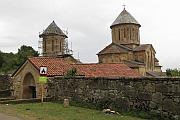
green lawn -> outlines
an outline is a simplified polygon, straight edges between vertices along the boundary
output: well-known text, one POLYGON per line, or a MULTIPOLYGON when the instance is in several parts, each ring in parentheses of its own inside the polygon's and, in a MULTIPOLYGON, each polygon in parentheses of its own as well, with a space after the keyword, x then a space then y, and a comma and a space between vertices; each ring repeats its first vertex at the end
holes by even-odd
POLYGON ((7 105, 0 105, 0 112, 2 112, 15 116, 22 118, 25 120, 144 120, 142 119, 130 116, 123 115, 115 115, 105 114, 100 111, 89 109, 79 107, 71 106, 67 108, 64 108, 62 104, 54 103, 44 103, 43 106, 39 103, 33 103, 29 104, 25 104, 7 105))

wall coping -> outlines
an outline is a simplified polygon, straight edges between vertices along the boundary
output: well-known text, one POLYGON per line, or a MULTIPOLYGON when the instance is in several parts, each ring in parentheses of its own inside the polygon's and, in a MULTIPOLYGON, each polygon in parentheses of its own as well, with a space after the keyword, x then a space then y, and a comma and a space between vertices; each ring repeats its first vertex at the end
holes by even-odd
POLYGON ((69 79, 67 80, 72 79, 77 79, 92 80, 112 80, 110 81, 114 80, 117 81, 115 80, 128 81, 162 81, 160 82, 167 81, 172 81, 170 82, 175 81, 180 81, 180 77, 162 77, 158 78, 146 77, 138 77, 134 78, 130 77, 118 77, 114 78, 100 77, 81 77, 77 76, 79 77, 66 78, 62 76, 59 76, 55 77, 51 77, 56 79, 60 78, 63 79, 61 78, 65 79, 69 79))

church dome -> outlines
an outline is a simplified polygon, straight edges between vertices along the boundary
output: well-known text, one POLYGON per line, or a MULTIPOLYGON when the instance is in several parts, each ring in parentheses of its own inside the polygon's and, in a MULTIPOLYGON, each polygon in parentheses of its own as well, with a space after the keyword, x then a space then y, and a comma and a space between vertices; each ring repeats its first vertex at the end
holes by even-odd
POLYGON ((111 28, 114 26, 122 24, 135 24, 141 26, 135 18, 128 12, 124 9, 112 24, 110 27, 111 28))
POLYGON ((67 37, 63 32, 56 24, 54 21, 44 30, 46 31, 42 31, 44 32, 40 35, 40 37, 48 35, 58 35, 63 36, 67 38, 67 37))

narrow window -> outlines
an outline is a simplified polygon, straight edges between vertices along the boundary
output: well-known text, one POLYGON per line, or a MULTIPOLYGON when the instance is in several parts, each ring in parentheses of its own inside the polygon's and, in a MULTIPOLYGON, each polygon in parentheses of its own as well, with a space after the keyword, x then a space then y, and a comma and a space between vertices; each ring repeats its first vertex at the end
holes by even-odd
POLYGON ((62 48, 61 44, 61 40, 60 43, 60 51, 61 53, 61 48, 62 48))
POLYGON ((127 35, 127 39, 129 36, 129 28, 127 28, 127 34, 126 32, 127 35))
POLYGON ((126 29, 124 27, 124 38, 126 38, 126 29))
POLYGON ((130 41, 131 39, 131 28, 130 30, 130 41))
POLYGON ((132 36, 134 39, 134 29, 133 27, 132 32, 133 32, 132 36))
POLYGON ((54 51, 54 40, 52 40, 52 51, 54 51))
POLYGON ((119 41, 120 39, 120 28, 118 32, 119 32, 119 41))

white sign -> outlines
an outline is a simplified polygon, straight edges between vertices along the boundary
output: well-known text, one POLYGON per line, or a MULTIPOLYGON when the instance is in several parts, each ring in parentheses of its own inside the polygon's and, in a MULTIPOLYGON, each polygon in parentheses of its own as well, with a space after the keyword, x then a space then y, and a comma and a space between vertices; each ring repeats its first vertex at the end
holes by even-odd
POLYGON ((47 75, 47 67, 40 67, 40 75, 47 75))

